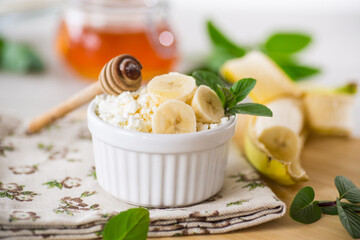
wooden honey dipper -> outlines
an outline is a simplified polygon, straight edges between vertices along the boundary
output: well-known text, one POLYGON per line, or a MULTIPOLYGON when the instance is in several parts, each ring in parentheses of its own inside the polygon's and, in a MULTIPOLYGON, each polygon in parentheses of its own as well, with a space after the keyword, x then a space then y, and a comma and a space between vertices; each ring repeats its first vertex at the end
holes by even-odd
POLYGON ((118 95, 125 91, 136 91, 141 85, 142 78, 141 73, 142 66, 137 59, 130 55, 119 55, 108 62, 102 69, 99 75, 99 81, 92 84, 83 90, 57 106, 32 120, 29 125, 27 131, 29 133, 34 133, 40 130, 44 127, 57 119, 62 117, 68 113, 90 101, 98 94, 106 93, 112 95, 118 95))

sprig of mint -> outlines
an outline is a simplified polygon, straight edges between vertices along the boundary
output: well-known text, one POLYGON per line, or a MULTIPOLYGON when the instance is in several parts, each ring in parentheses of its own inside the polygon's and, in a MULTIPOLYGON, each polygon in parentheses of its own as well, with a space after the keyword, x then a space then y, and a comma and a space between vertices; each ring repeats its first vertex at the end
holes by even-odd
POLYGON ((133 208, 120 213, 109 220, 105 226, 103 232, 102 230, 102 235, 104 240, 128 240, 132 239, 141 240, 146 240, 150 221, 149 214, 149 210, 142 208, 133 208))
POLYGON ((225 111, 225 114, 231 115, 242 114, 247 114, 252 115, 272 117, 272 112, 270 109, 263 105, 255 103, 240 103, 250 92, 255 86, 257 80, 250 78, 245 78, 238 81, 233 85, 229 89, 225 84, 218 76, 211 72, 207 71, 196 71, 191 75, 195 78, 197 86, 205 85, 211 88, 217 94, 221 101, 225 111))
POLYGON ((232 41, 222 33, 220 29, 216 27, 212 21, 207 21, 207 28, 208 34, 213 46, 211 55, 206 60, 205 65, 201 68, 207 70, 217 73, 222 65, 229 59, 243 57, 248 52, 252 50, 260 50, 274 60, 289 76, 289 77, 295 81, 301 80, 321 72, 319 68, 305 65, 299 62, 296 54, 308 46, 311 42, 311 38, 308 34, 284 32, 275 33, 268 37, 264 42, 252 47, 240 46, 232 41))
POLYGON ((41 59, 31 47, 25 44, 21 43, 13 42, 0 37, 0 69, 2 70, 17 73, 40 72, 44 70, 44 65, 41 59))
POLYGON ((356 187, 352 181, 343 176, 337 176, 335 179, 335 185, 339 193, 339 197, 337 197, 335 201, 314 201, 315 195, 314 190, 308 186, 303 188, 298 192, 293 201, 290 208, 290 217, 294 220, 305 224, 309 224, 317 221, 321 218, 321 214, 338 215, 343 226, 353 238, 360 238, 360 204, 360 189, 356 187), (341 202, 342 198, 347 200, 350 202, 341 202))

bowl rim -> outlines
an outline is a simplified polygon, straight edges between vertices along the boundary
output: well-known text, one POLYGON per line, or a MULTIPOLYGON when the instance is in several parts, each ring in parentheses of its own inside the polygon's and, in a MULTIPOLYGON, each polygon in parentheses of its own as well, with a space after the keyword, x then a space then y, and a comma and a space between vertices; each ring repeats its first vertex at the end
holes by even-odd
POLYGON ((225 129, 236 123, 236 115, 229 116, 229 120, 225 123, 215 128, 202 131, 199 131, 190 133, 168 134, 149 133, 136 131, 137 130, 130 130, 117 127, 106 122, 96 115, 95 111, 96 107, 96 99, 93 99, 89 105, 87 111, 88 121, 92 120, 95 121, 96 125, 106 128, 110 129, 119 133, 120 134, 124 134, 128 136, 145 138, 162 139, 176 138, 180 137, 184 138, 189 138, 205 136, 213 135, 223 131, 225 129))

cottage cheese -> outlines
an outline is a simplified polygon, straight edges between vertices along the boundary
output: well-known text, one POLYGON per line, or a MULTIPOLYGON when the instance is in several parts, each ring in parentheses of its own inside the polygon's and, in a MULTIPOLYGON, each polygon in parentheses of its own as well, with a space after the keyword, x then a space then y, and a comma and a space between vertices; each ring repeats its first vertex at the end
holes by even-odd
POLYGON ((223 125, 230 120, 230 117, 226 117, 226 116, 220 119, 222 120, 218 123, 210 123, 212 124, 207 123, 197 122, 197 131, 200 132, 198 131, 203 131, 216 128, 223 125))
MULTIPOLYGON (((140 89, 134 92, 126 91, 117 96, 104 94, 96 96, 96 104, 97 102, 96 114, 104 121, 112 125, 125 129, 133 130, 150 133, 152 132, 152 117, 158 106, 147 92, 146 87, 141 87, 140 89)), ((225 124, 231 118, 227 117, 223 117, 219 123, 208 124, 208 123, 197 122, 197 131, 203 131, 215 128, 225 124)))
POLYGON ((96 110, 96 114, 104 121, 112 125, 126 129, 134 130, 142 132, 152 132, 152 128, 151 123, 152 116, 155 111, 157 106, 146 91, 146 87, 141 87, 138 91, 132 92, 126 91, 117 96, 111 95, 98 95, 96 98, 97 107, 96 110))

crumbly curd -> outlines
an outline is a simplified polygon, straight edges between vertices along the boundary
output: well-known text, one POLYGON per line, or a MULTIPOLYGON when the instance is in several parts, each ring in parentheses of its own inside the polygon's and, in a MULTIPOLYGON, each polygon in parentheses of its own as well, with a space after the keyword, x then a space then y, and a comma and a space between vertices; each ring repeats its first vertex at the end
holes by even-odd
MULTIPOLYGON (((96 96, 96 102, 97 106, 95 111, 99 118, 112 125, 120 128, 142 132, 152 133, 152 117, 158 106, 148 93, 146 87, 142 87, 138 90, 133 92, 126 91, 117 96, 104 94, 96 96)), ((197 122, 197 131, 204 131, 209 129, 213 129, 222 125, 229 121, 229 117, 224 116, 219 123, 207 123, 197 122)))

